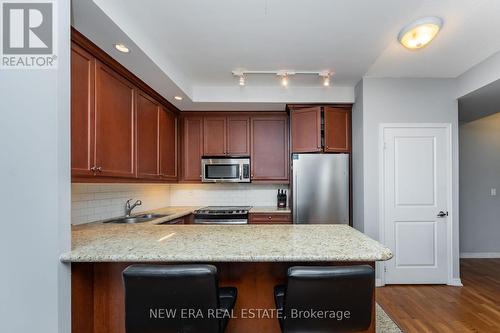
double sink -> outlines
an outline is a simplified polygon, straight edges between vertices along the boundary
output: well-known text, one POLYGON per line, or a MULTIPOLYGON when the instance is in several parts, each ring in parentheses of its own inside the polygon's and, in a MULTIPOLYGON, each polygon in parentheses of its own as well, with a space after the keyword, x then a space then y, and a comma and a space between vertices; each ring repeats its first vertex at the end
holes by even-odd
POLYGON ((172 214, 139 214, 141 215, 127 216, 121 217, 105 221, 103 222, 106 223, 124 223, 128 224, 137 223, 148 222, 156 219, 165 217, 172 214))

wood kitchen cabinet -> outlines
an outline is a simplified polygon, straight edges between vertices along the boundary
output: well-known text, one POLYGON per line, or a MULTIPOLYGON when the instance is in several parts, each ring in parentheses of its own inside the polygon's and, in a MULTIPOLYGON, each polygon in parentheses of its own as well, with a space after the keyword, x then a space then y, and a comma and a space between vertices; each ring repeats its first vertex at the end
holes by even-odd
POLYGON ((203 118, 204 127, 203 150, 203 155, 208 156, 250 156, 250 118, 247 116, 239 116, 233 115, 227 116, 212 116, 208 115, 203 118))
POLYGON ((181 160, 182 181, 189 182, 201 182, 201 157, 203 154, 203 116, 186 116, 183 118, 182 133, 182 162, 181 160))
POLYGON ((325 122, 324 135, 325 143, 324 152, 350 152, 351 148, 351 110, 347 108, 332 107, 324 107, 324 118, 325 122))
POLYGON ((95 161, 96 169, 99 175, 113 177, 135 177, 134 155, 135 131, 134 85, 107 66, 97 61, 96 68, 95 111, 95 125, 96 129, 95 140, 95 161))
POLYGON ((160 168, 160 174, 163 179, 171 181, 177 181, 178 174, 177 161, 177 137, 178 133, 177 126, 177 118, 174 113, 164 108, 160 110, 159 122, 160 134, 159 132, 160 168))
POLYGON ((226 151, 228 155, 237 156, 250 156, 250 118, 247 116, 242 116, 232 115, 227 117, 227 149, 226 151))
POLYGON ((159 161, 159 125, 160 105, 152 98, 143 92, 139 90, 136 95, 136 109, 137 145, 136 162, 138 178, 160 178, 159 161))
POLYGON ((226 155, 226 141, 227 136, 226 133, 226 122, 227 118, 224 116, 205 116, 203 119, 203 154, 206 156, 222 156, 226 155))
POLYGON ((95 117, 94 100, 95 68, 95 58, 89 53, 77 45, 73 45, 71 49, 71 149, 71 171, 73 175, 86 176, 92 176, 94 171, 90 170, 95 167, 94 158, 94 136, 95 132, 94 121, 95 117))
POLYGON ((291 145, 292 153, 312 153, 316 152, 335 153, 345 153, 351 151, 351 106, 317 106, 289 105, 291 124, 291 145))
POLYGON ((279 182, 283 183, 288 182, 288 170, 289 166, 288 147, 288 118, 286 115, 256 116, 251 117, 251 175, 252 181, 266 181, 279 182))
POLYGON ((321 107, 311 107, 292 111, 290 115, 291 127, 291 145, 292 153, 315 152, 322 151, 321 128, 321 107))
POLYGON ((279 212, 281 213, 250 213, 248 219, 249 217, 248 223, 251 224, 292 224, 292 218, 291 213, 283 213, 279 212))

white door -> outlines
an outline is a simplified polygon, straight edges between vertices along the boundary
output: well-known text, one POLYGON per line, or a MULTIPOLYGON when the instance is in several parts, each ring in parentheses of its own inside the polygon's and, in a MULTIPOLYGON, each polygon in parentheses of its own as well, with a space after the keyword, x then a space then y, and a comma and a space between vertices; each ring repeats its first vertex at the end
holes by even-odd
POLYGON ((449 199, 451 191, 451 170, 449 130, 447 126, 435 127, 422 125, 422 127, 387 127, 383 129, 384 150, 383 173, 385 243, 393 250, 394 257, 386 264, 385 283, 390 284, 438 284, 447 283, 448 259, 447 231, 449 199))

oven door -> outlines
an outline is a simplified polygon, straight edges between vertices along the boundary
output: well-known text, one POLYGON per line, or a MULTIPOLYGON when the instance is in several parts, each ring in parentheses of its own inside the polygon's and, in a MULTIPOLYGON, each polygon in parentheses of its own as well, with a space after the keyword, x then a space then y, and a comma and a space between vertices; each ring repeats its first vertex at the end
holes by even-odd
POLYGON ((243 169, 244 159, 218 159, 202 158, 202 182, 248 182, 249 179, 243 179, 243 169))

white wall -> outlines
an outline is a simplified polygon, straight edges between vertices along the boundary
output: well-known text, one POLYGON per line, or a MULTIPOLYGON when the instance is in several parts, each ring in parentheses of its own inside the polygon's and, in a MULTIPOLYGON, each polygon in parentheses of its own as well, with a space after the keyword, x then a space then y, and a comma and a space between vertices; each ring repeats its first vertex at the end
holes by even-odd
POLYGON ((364 78, 363 83, 362 121, 363 125, 363 160, 364 166, 362 194, 356 186, 354 196, 363 195, 364 205, 364 232, 372 238, 379 239, 379 167, 379 127, 381 123, 403 123, 407 122, 446 123, 452 123, 453 157, 452 163, 453 171, 453 206, 454 222, 453 246, 455 255, 453 266, 454 279, 459 277, 458 246, 458 110, 456 96, 456 82, 452 79, 388 79, 364 78))
POLYGON ((0 141, 2 145, 2 154, 0 158, 0 201, 2 205, 0 240, 0 260, 2 267, 0 278, 0 332, 16 333, 37 332, 69 332, 71 315, 70 300, 70 277, 69 266, 60 263, 59 256, 70 249, 70 157, 69 118, 70 112, 69 39, 69 22, 70 10, 68 1, 57 1, 58 40, 58 70, 0 70, 0 141))
POLYGON ((460 252, 467 256, 482 256, 490 254, 500 256, 500 158, 500 113, 460 125, 460 252), (497 196, 490 196, 491 187, 497 189, 497 196))

